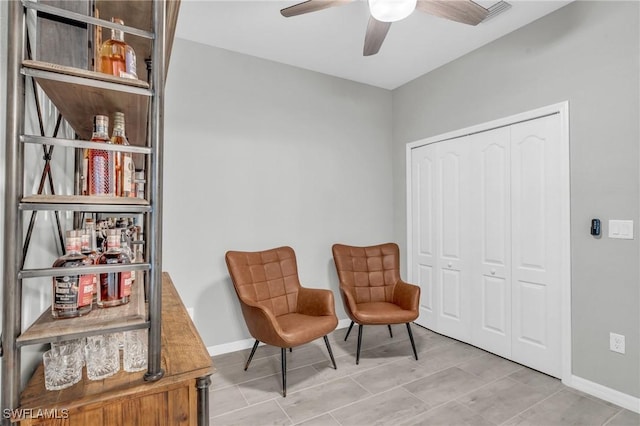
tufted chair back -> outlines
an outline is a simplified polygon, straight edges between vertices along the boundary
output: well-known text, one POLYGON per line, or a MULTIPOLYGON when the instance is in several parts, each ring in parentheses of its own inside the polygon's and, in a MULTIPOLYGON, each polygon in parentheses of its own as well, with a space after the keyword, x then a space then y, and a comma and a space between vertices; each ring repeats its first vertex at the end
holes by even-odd
POLYGON ((227 256, 227 264, 232 277, 235 290, 240 300, 249 304, 256 303, 265 307, 276 317, 287 314, 296 312, 298 295, 301 285, 299 281, 295 253, 291 247, 282 247, 258 252, 229 252, 227 256))
POLYGON ((355 303, 378 302, 392 302, 394 287, 400 279, 399 266, 399 248, 393 242, 379 245, 366 247, 355 247, 338 244, 333 245, 333 255, 341 287, 354 287, 355 303))

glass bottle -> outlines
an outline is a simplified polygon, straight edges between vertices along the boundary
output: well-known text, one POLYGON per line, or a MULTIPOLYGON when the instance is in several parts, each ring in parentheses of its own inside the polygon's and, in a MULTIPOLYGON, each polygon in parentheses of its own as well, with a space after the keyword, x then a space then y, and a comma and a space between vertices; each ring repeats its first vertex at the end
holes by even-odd
MULTIPOLYGON (((116 196, 125 197, 135 197, 135 192, 133 189, 133 178, 134 168, 131 153, 127 152, 115 152, 115 189, 116 196)), ((130 146, 125 134, 125 121, 123 112, 116 112, 114 115, 114 126, 111 140, 112 144, 130 146)))
MULTIPOLYGON (((136 62, 136 56, 135 52, 124 40, 124 32, 119 29, 111 29, 111 38, 103 43, 100 49, 100 71, 104 73, 120 77, 131 78, 137 79, 136 62)), ((124 20, 113 17, 110 21, 124 26, 124 20)))
MULTIPOLYGON (((91 261, 93 265, 98 264, 98 262, 100 255, 97 250, 95 225, 93 219, 87 218, 85 221, 85 225, 81 237, 81 253, 87 256, 91 261)), ((92 274, 94 287, 93 290, 93 301, 97 302, 98 274, 92 274)))
MULTIPOLYGON (((122 227, 117 228, 120 232, 120 247, 123 253, 127 255, 132 263, 134 263, 134 254, 131 248, 129 232, 125 223, 122 227)), ((131 285, 135 284, 136 275, 136 271, 131 271, 131 285)))
MULTIPOLYGON (((100 289, 97 303, 99 307, 109 307, 122 305, 129 302, 131 290, 131 271, 125 271, 123 272, 112 272, 99 274, 99 279, 100 289)), ((131 263, 130 258, 120 249, 120 232, 116 229, 109 229, 107 232, 107 249, 100 257, 98 263, 110 265, 131 263)))
POLYGON ((106 244, 106 230, 107 228, 105 220, 99 220, 96 224, 96 239, 97 251, 102 254, 105 250, 106 244))
MULTIPOLYGON (((89 313, 92 309, 93 277, 90 275, 66 275, 64 276, 54 276, 52 280, 52 316, 55 318, 66 318, 77 317, 89 313)), ((81 247, 80 236, 76 231, 67 231, 65 244, 66 254, 56 260, 53 264, 53 268, 63 268, 85 266, 91 265, 91 261, 84 255, 80 251, 81 247)))
MULTIPOLYGON (((87 174, 89 178, 88 187, 88 195, 102 195, 111 196, 115 195, 114 168, 113 152, 99 149, 87 149, 87 174)), ((94 119, 92 142, 100 142, 111 143, 108 134, 108 116, 96 115, 94 119)))
POLYGON ((89 149, 85 148, 83 151, 82 169, 80 178, 81 182, 81 195, 89 195, 88 187, 89 181, 88 171, 89 153, 89 149))

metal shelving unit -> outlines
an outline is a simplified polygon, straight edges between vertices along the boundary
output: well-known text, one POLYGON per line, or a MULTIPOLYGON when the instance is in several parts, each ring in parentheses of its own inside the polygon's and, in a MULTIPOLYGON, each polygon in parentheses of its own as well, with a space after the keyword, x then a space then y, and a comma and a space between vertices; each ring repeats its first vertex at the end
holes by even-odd
MULTIPOLYGON (((168 62, 167 46, 171 46, 179 1, 154 0, 110 2, 97 0, 103 9, 102 16, 120 16, 135 26, 119 26, 108 21, 31 1, 10 0, 6 35, 8 41, 6 149, 5 180, 4 268, 2 334, 2 385, 0 401, 2 410, 18 408, 20 400, 21 347, 90 335, 144 328, 149 328, 149 360, 145 380, 154 381, 162 378, 160 329, 161 317, 162 257, 161 248, 163 133, 164 87, 166 67, 168 62), (120 307, 94 310, 86 316, 71 319, 53 320, 49 309, 22 331, 22 281, 30 278, 54 276, 60 271, 53 268, 22 269, 31 234, 23 235, 24 213, 46 211, 145 214, 146 263, 128 265, 83 267, 83 273, 115 272, 125 270, 143 271, 147 279, 147 301, 142 284, 136 284, 130 303, 120 307), (71 149, 96 148, 144 155, 147 187, 146 199, 65 195, 25 194, 23 180, 25 157, 24 147, 26 143, 42 145, 45 152, 55 146, 71 149), (141 61, 150 57, 152 65, 148 82, 124 79, 90 71, 31 60, 25 57, 27 36, 26 13, 30 9, 86 24, 119 29, 142 38, 133 45, 141 61), (34 79, 81 139, 76 140, 25 134, 25 81, 26 77, 34 79), (128 147, 90 142, 92 116, 106 112, 124 111, 127 121, 128 134, 132 144, 128 147), (165 30, 166 21, 170 25, 169 32, 165 30)), ((10 419, 3 419, 3 424, 8 424, 10 419)))

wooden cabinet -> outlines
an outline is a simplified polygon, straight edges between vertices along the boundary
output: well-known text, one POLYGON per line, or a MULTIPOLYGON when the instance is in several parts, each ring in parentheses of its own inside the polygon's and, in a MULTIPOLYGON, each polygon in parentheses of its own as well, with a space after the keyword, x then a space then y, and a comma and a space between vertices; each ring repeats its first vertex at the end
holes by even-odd
MULTIPOLYGON (((5 217, 1 410, 65 408, 77 419, 75 424, 194 424, 197 398, 203 399, 199 412, 206 411, 206 386, 212 367, 197 333, 185 312, 174 312, 174 308, 162 302, 163 293, 184 311, 167 276, 163 286, 161 241, 164 84, 178 11, 179 0, 92 1, 100 11, 101 19, 58 8, 44 2, 10 0, 6 33, 8 42, 7 103, 5 217), (56 269, 46 267, 24 269, 24 263, 31 231, 24 232, 24 215, 40 211, 136 215, 144 216, 145 242, 145 262, 133 265, 103 265, 65 269, 67 273, 98 273, 137 270, 145 277, 145 285, 138 284, 130 303, 124 306, 106 309, 94 309, 88 316, 54 321, 48 308, 33 324, 22 324, 22 282, 29 279, 56 276, 56 269), (89 336, 145 328, 149 329, 149 359, 147 372, 124 373, 99 381, 85 381, 62 391, 44 391, 42 365, 38 368, 24 391, 20 393, 21 347, 89 336), (82 152, 86 148, 133 153, 137 165, 144 170, 147 188, 145 198, 95 197, 78 195, 77 189, 66 194, 28 193, 24 184, 25 144, 41 144, 45 153, 43 181, 49 164, 46 153, 54 147, 82 152), (127 79, 39 60, 24 44, 28 19, 40 14, 59 17, 61 22, 72 21, 88 27, 118 28, 131 35, 131 42, 138 56, 138 76, 147 77, 146 61, 151 65, 148 81, 127 79), (31 79, 51 101, 76 134, 75 140, 26 133, 25 128, 26 79, 31 79), (117 111, 124 112, 131 146, 113 145, 90 142, 92 117, 98 114, 112 115, 117 111), (192 333, 193 348, 174 335, 187 329, 192 333), (145 413, 165 420, 134 420, 134 413, 145 413), (107 20, 112 16, 122 17, 128 26, 122 27, 107 20), (198 367, 183 363, 185 356, 198 363, 198 367), (79 420, 90 414, 91 423, 79 420), (179 323, 184 330, 172 330, 179 323), (170 321, 162 320, 166 313, 170 321)), ((78 166, 69 173, 78 175, 78 166)))
POLYGON ((152 383, 144 382, 144 372, 136 373, 119 372, 116 376, 103 381, 93 382, 84 377, 82 381, 73 387, 59 392, 47 392, 44 388, 42 365, 40 365, 21 395, 21 405, 17 412, 25 415, 20 425, 57 425, 63 419, 65 425, 152 426, 197 425, 197 418, 208 419, 206 404, 198 406, 198 399, 209 398, 203 390, 209 387, 208 376, 213 373, 211 359, 168 274, 164 272, 162 286, 162 366, 166 375, 160 380, 152 383), (38 413, 46 413, 59 419, 46 418, 44 414, 36 419, 38 413))

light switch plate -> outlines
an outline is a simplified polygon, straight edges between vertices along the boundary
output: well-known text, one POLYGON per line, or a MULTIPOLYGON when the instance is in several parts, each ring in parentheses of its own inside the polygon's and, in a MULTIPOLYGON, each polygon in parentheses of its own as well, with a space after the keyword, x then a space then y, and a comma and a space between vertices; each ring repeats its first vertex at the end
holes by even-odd
POLYGON ((633 239, 633 220, 609 220, 608 233, 609 238, 618 239, 633 239))

